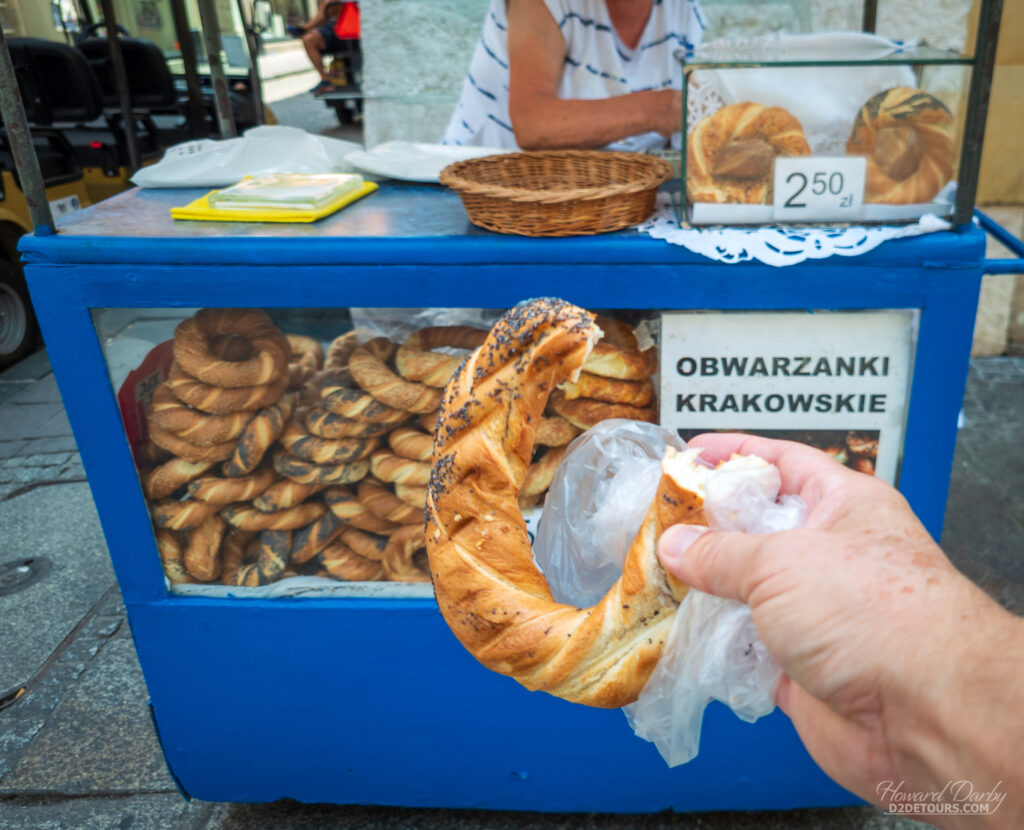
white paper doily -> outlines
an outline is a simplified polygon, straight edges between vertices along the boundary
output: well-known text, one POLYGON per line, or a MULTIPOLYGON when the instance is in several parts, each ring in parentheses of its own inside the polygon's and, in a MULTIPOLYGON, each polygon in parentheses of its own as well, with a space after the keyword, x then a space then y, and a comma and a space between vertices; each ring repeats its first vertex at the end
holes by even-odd
POLYGON ((756 260, 777 267, 800 263, 808 259, 823 259, 833 255, 854 256, 870 251, 886 240, 920 235, 951 229, 950 223, 934 215, 925 215, 916 223, 897 226, 854 226, 834 228, 789 226, 745 228, 680 228, 672 193, 658 193, 656 211, 651 218, 636 227, 639 231, 719 261, 734 263, 756 260))

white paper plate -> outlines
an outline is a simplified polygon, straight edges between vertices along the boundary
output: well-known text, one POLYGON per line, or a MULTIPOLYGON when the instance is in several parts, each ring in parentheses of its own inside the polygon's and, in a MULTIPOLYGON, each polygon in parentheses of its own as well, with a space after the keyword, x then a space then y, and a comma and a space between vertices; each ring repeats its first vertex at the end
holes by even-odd
POLYGON ((365 174, 386 178, 422 182, 438 182, 441 171, 451 163, 479 157, 510 152, 502 148, 470 147, 397 141, 390 141, 368 150, 357 150, 345 155, 345 162, 365 174))

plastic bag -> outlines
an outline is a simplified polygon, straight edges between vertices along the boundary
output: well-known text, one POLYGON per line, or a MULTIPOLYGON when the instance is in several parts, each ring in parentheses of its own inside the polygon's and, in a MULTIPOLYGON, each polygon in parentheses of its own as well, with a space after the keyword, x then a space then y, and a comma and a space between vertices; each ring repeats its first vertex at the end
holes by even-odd
MULTIPOLYGON (((546 500, 533 554, 557 600, 586 608, 600 599, 620 574, 625 555, 655 493, 666 445, 683 448, 683 442, 665 428, 634 421, 604 421, 575 440, 558 469, 546 500)), ((748 605, 691 590, 680 604, 664 652, 637 701, 623 709, 635 734, 654 743, 669 767, 685 763, 697 756, 703 711, 713 698, 729 706, 738 717, 750 722, 771 712, 781 670, 758 637, 748 605)), ((749 470, 709 471, 704 510, 713 529, 771 532, 802 526, 807 512, 804 503, 796 496, 777 497, 781 479, 774 467, 749 470)))
POLYGON ((312 134, 297 128, 277 125, 253 127, 241 137, 217 141, 206 139, 187 142, 168 148, 160 161, 137 171, 131 180, 137 186, 153 188, 220 187, 235 184, 247 176, 262 173, 323 173, 352 172, 353 168, 343 160, 347 154, 361 147, 357 144, 312 134))

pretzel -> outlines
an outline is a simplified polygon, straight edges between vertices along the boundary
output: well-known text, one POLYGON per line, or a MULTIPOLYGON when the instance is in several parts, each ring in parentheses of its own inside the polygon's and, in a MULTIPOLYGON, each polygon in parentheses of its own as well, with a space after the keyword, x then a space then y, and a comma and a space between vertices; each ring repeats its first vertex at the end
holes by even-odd
POLYGON ((205 383, 226 388, 248 387, 269 383, 285 375, 290 346, 279 330, 275 327, 266 313, 255 309, 203 309, 178 325, 174 334, 174 356, 185 372, 205 383), (249 356, 232 360, 217 357, 210 348, 216 340, 232 336, 247 340, 249 356))
POLYGON ((543 417, 538 425, 535 440, 536 444, 546 446, 561 446, 569 444, 573 439, 581 433, 581 429, 571 424, 559 415, 543 417))
POLYGON ((433 435, 410 427, 398 427, 388 435, 388 443, 395 454, 408 459, 421 462, 429 462, 432 454, 433 435))
POLYGON ((559 387, 564 392, 567 399, 588 398, 604 402, 644 407, 649 404, 653 395, 653 385, 650 379, 637 381, 619 380, 582 372, 577 381, 568 381, 559 387))
POLYGON ((220 515, 233 526, 245 530, 259 531, 264 530, 293 530, 304 527, 326 513, 326 506, 320 502, 306 502, 296 506, 272 513, 264 513, 245 503, 229 505, 222 509, 220 515))
POLYGON ((639 350, 639 345, 633 327, 626 322, 598 314, 595 318, 595 322, 602 331, 602 341, 629 350, 639 350))
POLYGON ((171 584, 187 584, 195 581, 187 571, 184 564, 182 543, 178 535, 170 530, 158 529, 154 532, 157 548, 162 564, 164 573, 171 584))
POLYGON ((922 90, 905 87, 897 87, 877 94, 867 101, 857 114, 846 148, 847 154, 867 156, 864 201, 874 203, 897 204, 927 203, 933 199, 953 176, 955 157, 953 116, 941 101, 922 90))
POLYGON ((300 459, 279 448, 275 452, 273 458, 274 469, 280 474, 297 482, 305 484, 318 484, 323 485, 352 483, 361 479, 369 472, 370 464, 369 460, 360 460, 345 464, 329 465, 320 465, 300 459))
POLYGON ((347 368, 350 355, 358 345, 358 337, 357 332, 351 331, 337 337, 328 347, 327 356, 324 366, 329 369, 334 368, 347 368))
POLYGON ((434 411, 421 414, 418 419, 420 426, 427 432, 432 435, 436 429, 439 410, 434 411))
POLYGON ((171 530, 187 530, 197 527, 216 511, 216 507, 206 502, 193 499, 180 501, 173 499, 161 500, 150 505, 151 518, 157 526, 171 530))
POLYGON ((482 330, 465 326, 436 326, 422 329, 411 334, 395 354, 395 365, 401 377, 408 381, 417 381, 431 387, 444 387, 464 358, 431 351, 440 347, 448 347, 471 350, 477 348, 485 339, 487 332, 482 330))
POLYGON ((142 480, 144 492, 149 499, 156 500, 162 499, 170 495, 214 466, 215 461, 192 462, 172 456, 170 460, 151 470, 144 475, 142 480))
POLYGON ((250 501, 261 494, 277 480, 277 475, 272 469, 264 468, 247 476, 231 478, 209 477, 202 477, 191 482, 188 488, 189 494, 194 498, 217 505, 226 505, 235 502, 250 501))
POLYGON ((612 404, 581 398, 569 401, 561 390, 557 389, 551 394, 550 404, 554 411, 578 428, 585 430, 604 420, 619 418, 655 423, 656 411, 653 405, 641 408, 622 404, 612 404))
POLYGON ((191 531, 183 559, 187 572, 200 582, 209 582, 219 578, 221 571, 220 548, 227 525, 218 515, 212 514, 201 524, 191 531))
POLYGON ((315 556, 341 532, 345 526, 343 522, 331 512, 326 512, 308 525, 299 529, 293 534, 290 552, 290 561, 297 564, 306 562, 315 556))
POLYGON ((253 501, 253 506, 261 512, 270 513, 296 506, 323 489, 324 485, 312 484, 301 484, 290 479, 282 479, 273 484, 253 501))
POLYGON ((519 493, 519 502, 521 507, 530 507, 538 503, 551 484, 558 466, 566 452, 566 446, 549 448, 540 459, 530 464, 519 493))
POLYGON ((327 386, 334 388, 352 388, 353 382, 350 373, 345 369, 335 368, 323 369, 313 374, 303 385, 301 396, 304 404, 312 405, 320 402, 323 388, 327 386))
POLYGON ((409 416, 408 412, 390 407, 379 401, 371 395, 361 390, 349 388, 335 384, 322 387, 321 391, 323 408, 334 414, 350 419, 370 422, 397 423, 407 420, 409 416))
POLYGON ((517 502, 533 448, 533 433, 546 403, 547 392, 579 370, 599 332, 587 312, 559 300, 545 299, 522 304, 508 312, 453 379, 446 392, 442 416, 453 429, 438 432, 434 467, 428 492, 426 540, 437 603, 450 628, 467 649, 488 668, 511 676, 528 688, 594 706, 619 707, 635 699, 659 659, 685 586, 670 583, 657 558, 656 543, 663 529, 680 522, 703 523, 702 499, 687 480, 690 468, 685 454, 665 462, 657 494, 627 555, 622 576, 594 608, 582 609, 556 603, 533 561, 526 526, 517 502))
POLYGON ((363 438, 357 437, 333 439, 327 439, 306 433, 301 422, 304 418, 305 413, 300 411, 295 418, 288 422, 279 438, 281 445, 290 453, 298 458, 318 464, 339 464, 362 460, 379 447, 380 441, 376 438, 363 438))
POLYGON ((136 459, 139 465, 155 466, 163 464, 172 458, 171 454, 151 441, 147 439, 136 449, 136 459))
POLYGON ((430 582, 429 568, 423 560, 423 556, 416 557, 417 552, 423 551, 425 546, 423 524, 404 526, 392 534, 384 552, 383 567, 386 578, 391 581, 408 582, 430 582))
POLYGON ((426 499, 426 487, 408 485, 394 484, 395 494, 400 500, 422 512, 426 499))
POLYGON ((357 554, 373 561, 382 561, 390 537, 362 531, 353 527, 345 527, 339 534, 339 540, 357 554))
POLYGON ((423 486, 427 484, 430 474, 430 465, 425 463, 413 461, 397 455, 386 450, 379 450, 370 455, 370 467, 372 472, 378 479, 390 483, 397 483, 423 486))
POLYGON ((409 524, 422 520, 422 505, 414 507, 403 501, 380 482, 370 479, 361 481, 358 488, 358 496, 359 502, 374 515, 389 522, 399 524, 409 524))
POLYGON ((388 534, 398 528, 401 524, 381 518, 369 511, 367 507, 359 501, 355 494, 347 487, 336 486, 326 489, 324 499, 331 512, 347 525, 372 533, 388 534))
POLYGON ((155 391, 147 415, 147 423, 159 425, 163 429, 173 433, 183 440, 196 445, 206 446, 237 439, 252 416, 248 411, 222 415, 216 415, 205 413, 187 406, 179 401, 165 384, 161 384, 155 391))
POLYGON ((180 458, 196 463, 206 461, 215 462, 222 461, 230 457, 234 451, 237 441, 232 440, 205 446, 197 445, 185 440, 154 423, 149 423, 148 427, 150 439, 155 443, 180 458))
POLYGON ((773 197, 774 159, 779 156, 804 156, 810 153, 800 122, 785 109, 748 102, 743 102, 723 107, 702 120, 688 133, 686 150, 686 195, 690 202, 745 204, 771 204, 773 197))
POLYGON ((321 344, 313 338, 305 335, 297 334, 285 334, 290 348, 289 363, 302 363, 318 370, 324 367, 325 353, 321 344))
POLYGON ((247 555, 248 549, 254 540, 258 541, 256 532, 241 530, 233 527, 226 535, 221 546, 221 572, 220 579, 222 584, 227 585, 234 584, 237 572, 247 563, 247 555))
POLYGON ((354 350, 349 359, 349 368, 355 381, 367 392, 380 402, 392 408, 409 412, 422 413, 436 409, 440 403, 441 391, 422 384, 405 381, 385 364, 395 352, 395 344, 385 338, 376 338, 354 350))
POLYGON ((228 389, 204 383, 188 375, 176 361, 172 366, 165 384, 177 399, 195 409, 212 414, 227 414, 240 411, 252 411, 275 403, 287 389, 289 379, 285 374, 274 382, 254 386, 228 389))
POLYGON ((257 412, 240 436, 228 462, 223 466, 222 471, 227 477, 239 477, 252 472, 260 463, 267 452, 280 435, 294 408, 296 401, 296 395, 291 392, 272 405, 264 408, 257 412))
POLYGON ((258 538, 257 562, 245 565, 236 572, 234 585, 253 587, 268 584, 280 578, 285 570, 290 552, 292 535, 290 530, 264 530, 258 538))
POLYGON ((317 575, 325 575, 331 578, 347 581, 378 581, 384 577, 384 569, 381 562, 366 558, 357 554, 340 541, 335 539, 311 560, 316 563, 322 572, 317 575))
POLYGON ((657 368, 657 350, 653 347, 643 351, 623 347, 610 342, 599 342, 593 348, 583 368, 585 372, 595 375, 623 380, 642 380, 650 377, 657 368))
POLYGON ((314 406, 307 411, 305 417, 305 427, 311 434, 328 439, 334 439, 350 437, 372 437, 384 434, 393 428, 393 424, 388 422, 362 421, 344 417, 314 406))

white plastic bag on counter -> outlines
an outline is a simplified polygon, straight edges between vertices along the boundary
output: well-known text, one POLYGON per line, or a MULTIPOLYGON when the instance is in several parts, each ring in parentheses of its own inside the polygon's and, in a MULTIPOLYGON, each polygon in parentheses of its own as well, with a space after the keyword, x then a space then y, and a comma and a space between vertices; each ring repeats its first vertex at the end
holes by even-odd
MULTIPOLYGON (((605 421, 572 443, 556 474, 546 500, 533 553, 557 600, 583 607, 595 604, 618 578, 625 555, 655 493, 666 444, 682 449, 681 439, 662 427, 634 421, 605 421)), ((697 755, 704 708, 715 698, 730 707, 737 716, 749 722, 771 712, 781 670, 758 637, 748 605, 691 590, 680 604, 663 655, 636 702, 623 709, 636 735, 654 743, 669 767, 685 763, 697 755)), ((802 526, 807 512, 804 503, 796 496, 777 497, 781 481, 775 468, 755 470, 709 471, 704 509, 712 529, 770 532, 802 526)))
POLYGON ((354 143, 312 134, 298 128, 277 125, 252 127, 240 137, 217 141, 208 139, 185 142, 168 148, 160 161, 137 171, 131 180, 136 186, 154 188, 220 187, 235 184, 247 176, 262 173, 329 173, 352 172, 353 168, 344 161, 345 156, 361 146, 354 143))

